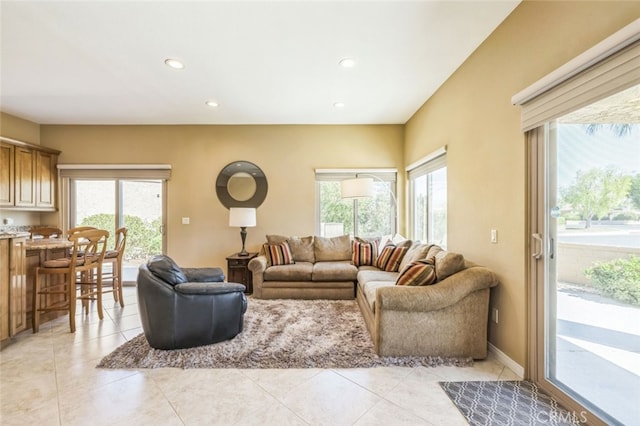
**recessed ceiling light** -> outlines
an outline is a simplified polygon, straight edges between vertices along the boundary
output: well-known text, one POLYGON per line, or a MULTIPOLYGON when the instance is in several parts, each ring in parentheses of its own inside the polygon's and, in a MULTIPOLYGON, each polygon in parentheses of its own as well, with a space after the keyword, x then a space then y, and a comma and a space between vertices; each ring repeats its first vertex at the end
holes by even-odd
POLYGON ((210 100, 209 100, 205 102, 206 105, 210 107, 215 108, 219 106, 219 105, 216 101, 210 100))
POLYGON ((336 108, 341 108, 345 107, 345 104, 342 102, 336 102, 332 105, 336 108))
POLYGON ((172 68, 177 69, 182 69, 185 67, 183 63, 180 61, 176 59, 169 58, 164 61, 166 65, 172 68))
POLYGON ((343 58, 343 59, 339 61, 339 65, 345 68, 351 68, 355 66, 356 65, 356 61, 352 58, 343 58))

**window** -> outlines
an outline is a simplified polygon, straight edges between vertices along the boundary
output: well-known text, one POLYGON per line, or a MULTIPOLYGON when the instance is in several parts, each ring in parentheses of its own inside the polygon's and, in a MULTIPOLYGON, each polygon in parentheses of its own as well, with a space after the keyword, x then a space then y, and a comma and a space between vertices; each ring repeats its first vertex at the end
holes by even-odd
POLYGON ((347 234, 364 238, 395 234, 397 227, 396 170, 384 170, 349 170, 345 171, 337 170, 316 170, 316 233, 321 236, 328 237, 343 235, 347 234), (340 181, 360 177, 373 178, 374 197, 359 199, 342 199, 340 181))
POLYGON ((441 149, 424 160, 408 168, 409 187, 410 193, 409 199, 410 213, 410 239, 417 240, 439 245, 445 249, 447 245, 447 174, 445 149, 441 149))

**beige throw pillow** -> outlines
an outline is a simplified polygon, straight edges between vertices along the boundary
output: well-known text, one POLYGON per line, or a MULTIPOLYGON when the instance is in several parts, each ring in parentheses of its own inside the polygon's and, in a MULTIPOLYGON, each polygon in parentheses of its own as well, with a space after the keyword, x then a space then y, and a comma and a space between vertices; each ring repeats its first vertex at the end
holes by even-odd
POLYGON ((402 260, 399 266, 399 271, 403 271, 414 261, 426 259, 431 245, 418 242, 414 242, 405 255, 402 260))
POLYGON ((350 235, 344 235, 342 236, 329 238, 316 236, 314 239, 314 245, 315 261, 327 261, 350 260, 352 257, 350 235))
POLYGON ((315 260, 313 240, 314 240, 313 236, 302 237, 277 235, 267 235, 266 238, 268 244, 280 244, 286 241, 289 245, 294 261, 299 262, 310 262, 314 264, 315 260))
POLYGON ((464 258, 461 254, 445 251, 440 251, 435 256, 435 271, 439 282, 450 276, 464 269, 464 258))

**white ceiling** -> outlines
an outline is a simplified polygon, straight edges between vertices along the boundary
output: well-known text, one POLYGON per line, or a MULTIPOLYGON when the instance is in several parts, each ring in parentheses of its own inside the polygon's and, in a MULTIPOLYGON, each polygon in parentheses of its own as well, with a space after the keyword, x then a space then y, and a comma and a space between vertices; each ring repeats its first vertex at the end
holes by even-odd
POLYGON ((0 110, 42 124, 404 124, 415 112, 505 18, 518 4, 519 0, 479 1, 338 1, 334 2, 316 1, 194 1, 1 1, 0 110), (165 58, 177 58, 186 64, 182 71, 164 66, 165 58), (337 65, 346 56, 357 60, 357 66, 348 70, 337 65), (209 98, 219 103, 218 109, 204 105, 209 98), (344 108, 334 108, 334 102, 344 102, 344 108))

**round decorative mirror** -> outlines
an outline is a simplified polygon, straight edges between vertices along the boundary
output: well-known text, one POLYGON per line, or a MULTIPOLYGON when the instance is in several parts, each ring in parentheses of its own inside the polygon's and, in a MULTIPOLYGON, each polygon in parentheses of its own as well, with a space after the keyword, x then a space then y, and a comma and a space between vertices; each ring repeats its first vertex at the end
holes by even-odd
POLYGON ((238 201, 248 201, 255 194, 257 186, 253 177, 249 174, 245 172, 237 172, 230 177, 227 183, 227 190, 231 196, 233 198, 238 201))
POLYGON ((236 161, 225 166, 219 174, 216 183, 216 192, 220 201, 226 208, 239 207, 257 208, 262 204, 266 197, 268 187, 266 177, 260 168, 254 164, 246 161, 236 161))

